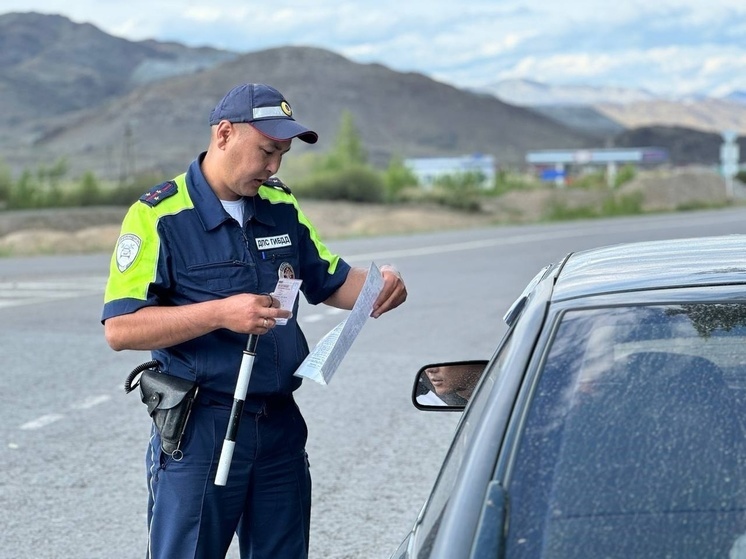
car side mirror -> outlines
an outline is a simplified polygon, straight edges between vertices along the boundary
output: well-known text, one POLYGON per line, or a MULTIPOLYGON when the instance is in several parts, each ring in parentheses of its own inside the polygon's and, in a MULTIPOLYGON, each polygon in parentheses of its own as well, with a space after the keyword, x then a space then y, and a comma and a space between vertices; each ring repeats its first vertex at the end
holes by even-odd
POLYGON ((415 407, 421 410, 442 411, 460 411, 464 409, 486 368, 487 360, 453 362, 431 364, 423 367, 417 373, 412 393, 412 401, 415 407))

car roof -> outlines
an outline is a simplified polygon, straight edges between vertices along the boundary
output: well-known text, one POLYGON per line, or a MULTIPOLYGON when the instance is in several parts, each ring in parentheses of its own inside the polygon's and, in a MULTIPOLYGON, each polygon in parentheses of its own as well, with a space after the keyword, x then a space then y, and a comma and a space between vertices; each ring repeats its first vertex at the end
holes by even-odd
POLYGON ((708 237, 627 243, 572 253, 565 258, 555 279, 555 285, 552 296, 553 301, 621 292, 696 286, 746 284, 746 234, 708 237))

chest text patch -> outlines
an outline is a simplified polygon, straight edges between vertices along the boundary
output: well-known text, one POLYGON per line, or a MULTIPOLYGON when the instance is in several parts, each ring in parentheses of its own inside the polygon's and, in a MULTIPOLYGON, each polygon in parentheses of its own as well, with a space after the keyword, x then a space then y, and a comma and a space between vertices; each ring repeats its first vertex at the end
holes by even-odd
POLYGON ((258 250, 267 250, 285 247, 292 246, 292 242, 288 234, 278 235, 280 236, 257 238, 255 239, 258 250))

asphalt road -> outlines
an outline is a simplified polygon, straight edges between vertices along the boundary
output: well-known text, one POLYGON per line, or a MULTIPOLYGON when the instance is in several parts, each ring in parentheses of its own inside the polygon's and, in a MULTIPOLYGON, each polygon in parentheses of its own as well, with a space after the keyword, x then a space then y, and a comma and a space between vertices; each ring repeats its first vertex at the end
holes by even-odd
MULTIPOLYGON (((401 271, 411 295, 402 309, 368 322, 328 387, 308 382, 296 393, 311 430, 308 447, 314 483, 311 556, 318 559, 388 558, 414 521, 435 478, 459 414, 418 412, 408 401, 415 370, 429 362, 490 357, 504 329, 502 315, 527 282, 544 265, 574 250, 627 241, 746 232, 746 209, 725 210, 532 226, 510 227, 336 242, 329 244, 356 265, 395 263, 401 271)), ((109 255, 0 259, 0 472, 0 557, 11 559, 126 559, 143 557, 146 538, 144 456, 150 420, 136 394, 124 395, 121 385, 130 369, 150 357, 142 352, 112 352, 105 343, 99 319, 109 255)), ((303 305, 299 318, 312 345, 343 319, 344 313, 303 305)), ((239 557, 234 547, 228 557, 239 557)))

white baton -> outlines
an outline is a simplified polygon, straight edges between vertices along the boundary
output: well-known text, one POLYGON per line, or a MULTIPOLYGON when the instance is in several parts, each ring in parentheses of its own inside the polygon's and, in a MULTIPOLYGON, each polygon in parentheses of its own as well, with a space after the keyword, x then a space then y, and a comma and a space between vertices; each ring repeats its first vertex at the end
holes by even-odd
POLYGON ((243 353, 233 400, 229 422, 220 455, 215 481, 215 485, 222 486, 226 485, 231 464, 238 430, 242 415, 243 407, 251 375, 257 348, 258 336, 250 333, 246 348, 243 353))

